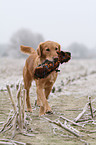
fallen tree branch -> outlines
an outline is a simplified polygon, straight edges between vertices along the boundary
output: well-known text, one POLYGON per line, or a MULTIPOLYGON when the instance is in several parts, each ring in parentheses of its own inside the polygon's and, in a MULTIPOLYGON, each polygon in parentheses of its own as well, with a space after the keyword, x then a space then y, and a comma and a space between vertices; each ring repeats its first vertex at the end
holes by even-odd
POLYGON ((96 130, 89 130, 91 131, 87 131, 90 133, 96 133, 96 130))
POLYGON ((89 143, 84 140, 80 139, 78 140, 82 142, 86 144, 84 145, 91 145, 89 143))
POLYGON ((82 123, 86 121, 91 120, 91 118, 83 118, 85 119, 80 119, 76 122, 81 122, 82 123))
POLYGON ((84 106, 83 111, 73 120, 76 122, 83 116, 86 111, 88 107, 88 104, 90 103, 86 103, 85 108, 84 106))
POLYGON ((93 133, 96 133, 96 130, 89 130, 81 129, 79 130, 87 133, 91 133, 89 134, 93 133))
POLYGON ((67 117, 60 116, 61 119, 62 117, 62 119, 67 121, 73 124, 74 125, 78 126, 83 127, 83 126, 71 120, 66 118, 67 117))
POLYGON ((77 137, 81 137, 81 136, 69 128, 65 125, 63 124, 59 121, 60 122, 53 121, 48 118, 44 117, 44 119, 45 119, 51 123, 52 123, 64 129, 70 133, 77 137))
POLYGON ((21 134, 25 136, 34 137, 36 135, 32 134, 30 134, 23 132, 18 133, 21 134))
POLYGON ((84 107, 82 112, 74 119, 75 122, 79 122, 77 121, 80 120, 80 119, 84 114, 88 108, 88 104, 90 107, 90 108, 92 119, 93 117, 93 115, 92 104, 96 99, 96 98, 91 101, 91 97, 88 97, 89 101, 90 102, 86 103, 85 107, 84 107))
MULTIPOLYGON (((1 142, 0 140, 0 145, 13 145, 13 143, 11 142, 1 142)), ((14 145, 16 145, 15 143, 14 145)))
MULTIPOLYGON (((26 143, 20 142, 19 141, 11 140, 10 139, 0 139, 0 141, 2 141, 2 145, 5 142, 7 144, 7 143, 12 143, 12 145, 13 145, 13 142, 14 144, 16 143, 16 145, 19 144, 19 145, 26 145, 26 143)), ((11 144, 10 145, 11 145, 11 144)))
POLYGON ((83 122, 81 122, 83 125, 90 124, 91 121, 91 125, 93 123, 94 125, 93 121, 95 120, 87 120, 83 122))
POLYGON ((82 109, 65 109, 65 111, 82 111, 82 109))

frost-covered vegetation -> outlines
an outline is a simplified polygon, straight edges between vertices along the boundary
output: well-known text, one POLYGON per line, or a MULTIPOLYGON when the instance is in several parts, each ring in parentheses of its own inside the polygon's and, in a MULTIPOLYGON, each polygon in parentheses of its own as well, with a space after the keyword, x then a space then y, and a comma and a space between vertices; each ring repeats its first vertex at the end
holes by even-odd
MULTIPOLYGON (((89 143, 92 145, 96 145, 96 99, 92 104, 92 108, 94 112, 94 117, 93 119, 91 118, 90 109, 87 110, 84 115, 81 119, 83 122, 79 123, 80 125, 84 124, 84 128, 70 125, 70 123, 67 123, 67 125, 71 126, 77 130, 78 130, 81 135, 84 135, 81 139, 77 137, 75 137, 71 134, 65 130, 63 130, 57 126, 48 122, 44 117, 46 117, 52 120, 58 120, 62 121, 63 124, 65 122, 61 120, 60 120, 59 116, 63 115, 62 116, 67 118, 71 120, 74 120, 82 111, 84 107, 88 101, 88 96, 92 96, 91 97, 93 101, 96 97, 96 64, 96 60, 88 59, 77 60, 73 59, 75 60, 71 60, 67 63, 60 66, 60 71, 57 79, 55 84, 54 85, 54 91, 52 91, 50 95, 48 100, 53 112, 54 113, 50 115, 46 115, 42 117, 39 117, 39 109, 36 105, 35 107, 36 93, 36 87, 34 82, 30 90, 31 106, 32 104, 33 113, 26 112, 26 119, 28 122, 27 131, 29 134, 34 134, 36 135, 32 137, 30 136, 24 136, 23 134, 16 134, 13 140, 18 142, 22 142, 28 144, 36 144, 42 145, 42 144, 46 145, 51 144, 49 145, 57 144, 64 145, 62 144, 78 145, 76 144, 82 145, 84 142, 88 144, 89 143), (91 119, 89 121, 88 118, 89 118, 91 119), (88 119, 86 120, 84 121, 84 119, 88 119)), ((6 84, 8 84, 9 85, 11 89, 12 95, 15 101, 17 100, 16 95, 17 94, 16 85, 17 84, 21 82, 23 83, 22 76, 22 72, 25 61, 25 59, 17 59, 1 58, 0 61, 0 130, 2 129, 3 125, 7 121, 9 114, 12 115, 12 107, 8 92, 7 93, 6 84)), ((8 139, 7 141, 12 142, 10 139, 12 136, 13 130, 9 130, 1 133, 0 136, 0 141, 8 139)), ((18 129, 17 132, 18 133, 18 129)))

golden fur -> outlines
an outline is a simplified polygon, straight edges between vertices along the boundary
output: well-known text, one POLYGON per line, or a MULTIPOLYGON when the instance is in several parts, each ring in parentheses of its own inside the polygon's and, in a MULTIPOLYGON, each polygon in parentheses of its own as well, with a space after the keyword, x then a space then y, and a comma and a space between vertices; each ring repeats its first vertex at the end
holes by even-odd
POLYGON ((35 79, 34 76, 34 71, 36 67, 37 66, 43 62, 47 59, 49 60, 53 60, 53 57, 57 57, 59 55, 56 53, 59 49, 60 52, 60 45, 58 43, 51 41, 47 41, 43 43, 41 43, 38 47, 36 52, 32 47, 22 46, 21 45, 21 50, 22 52, 30 54, 31 55, 27 58, 23 71, 24 86, 27 91, 27 96, 26 100, 27 106, 27 111, 28 111, 32 112, 31 103, 30 104, 29 90, 31 86, 31 83, 34 79, 36 83, 37 93, 37 105, 40 106, 39 116, 40 116, 48 112, 51 112, 51 107, 49 105, 47 100, 50 93, 53 85, 56 80, 57 76, 57 72, 55 71, 53 71, 50 75, 43 79, 35 79))

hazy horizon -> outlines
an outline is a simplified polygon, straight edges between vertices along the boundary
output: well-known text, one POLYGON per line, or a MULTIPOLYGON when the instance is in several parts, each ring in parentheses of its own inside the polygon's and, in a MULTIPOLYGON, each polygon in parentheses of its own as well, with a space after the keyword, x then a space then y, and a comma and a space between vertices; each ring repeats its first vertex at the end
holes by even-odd
POLYGON ((49 40, 56 41, 65 47, 75 42, 86 45, 89 48, 95 48, 96 46, 96 1, 94 0, 66 0, 47 0, 49 1, 41 0, 27 0, 29 1, 23 0, 17 0, 15 1, 11 0, 5 1, 7 0, 0 0, 0 14, 1 18, 0 31, 0 44, 10 42, 10 39, 14 33, 23 28, 28 29, 34 33, 38 33, 42 34, 45 40, 49 40))

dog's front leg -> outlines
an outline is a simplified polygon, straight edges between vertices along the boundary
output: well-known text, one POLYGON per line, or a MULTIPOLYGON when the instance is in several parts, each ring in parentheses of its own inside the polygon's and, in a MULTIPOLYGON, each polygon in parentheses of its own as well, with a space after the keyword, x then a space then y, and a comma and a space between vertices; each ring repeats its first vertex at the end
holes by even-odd
POLYGON ((40 107, 39 116, 43 115, 48 112, 51 112, 51 109, 45 96, 45 94, 43 88, 39 86, 37 86, 37 98, 39 98, 41 103, 40 102, 40 107))

